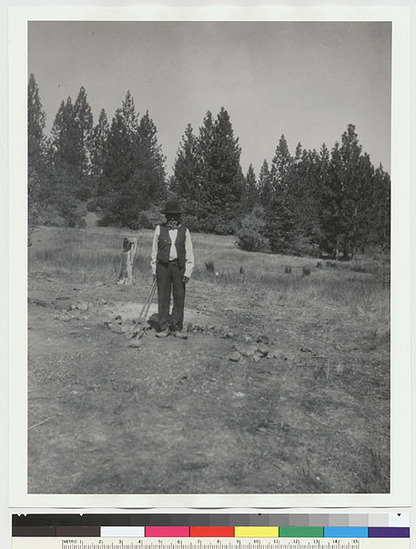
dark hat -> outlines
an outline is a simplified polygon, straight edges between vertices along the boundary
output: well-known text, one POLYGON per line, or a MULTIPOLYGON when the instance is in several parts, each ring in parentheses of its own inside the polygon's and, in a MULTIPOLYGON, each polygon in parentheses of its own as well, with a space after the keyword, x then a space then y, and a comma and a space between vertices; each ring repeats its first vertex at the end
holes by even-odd
POLYGON ((178 200, 168 200, 166 204, 164 209, 163 209, 162 213, 167 214, 178 214, 185 213, 185 211, 178 200))

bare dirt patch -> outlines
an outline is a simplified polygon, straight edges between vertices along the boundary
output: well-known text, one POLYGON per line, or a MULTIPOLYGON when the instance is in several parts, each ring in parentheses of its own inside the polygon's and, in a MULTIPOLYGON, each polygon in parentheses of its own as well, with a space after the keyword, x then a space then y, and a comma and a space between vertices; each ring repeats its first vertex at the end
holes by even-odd
POLYGON ((390 422, 388 292, 372 273, 357 273, 342 269, 313 269, 309 277, 284 273, 286 263, 314 265, 314 260, 240 253, 229 239, 199 235, 193 238, 199 268, 188 286, 186 322, 191 324, 187 340, 157 339, 152 331, 140 339, 140 347, 130 347, 130 336, 151 283, 148 268, 150 233, 143 233, 136 263, 136 277, 133 286, 117 285, 114 281, 120 254, 121 233, 99 230, 53 232, 46 228, 39 231, 30 252, 28 397, 29 493, 348 493, 389 491, 389 426, 390 422), (88 258, 88 242, 95 239, 107 245, 104 257, 88 258), (214 260, 218 274, 204 271, 204 260, 214 260), (110 329, 118 323, 122 333, 110 329))

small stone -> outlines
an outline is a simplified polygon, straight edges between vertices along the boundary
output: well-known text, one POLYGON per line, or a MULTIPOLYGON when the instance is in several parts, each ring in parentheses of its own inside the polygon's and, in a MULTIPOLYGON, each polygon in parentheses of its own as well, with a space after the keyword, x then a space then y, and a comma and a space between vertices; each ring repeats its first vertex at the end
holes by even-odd
POLYGON ((139 340, 133 340, 129 343, 129 347, 136 348, 140 348, 142 346, 142 342, 139 340))
POLYGON ((229 356, 229 360, 236 362, 238 362, 240 360, 241 356, 239 352, 237 350, 230 355, 229 356))
POLYGON ((254 356, 256 352, 256 348, 255 346, 251 346, 247 348, 244 354, 246 355, 244 356, 250 357, 254 356))
POLYGON ((104 323, 105 326, 110 327, 111 324, 109 320, 105 320, 104 323))
POLYGON ((208 325, 208 330, 215 330, 215 325, 210 325, 209 327, 208 325))
POLYGON ((267 335, 263 334, 262 334, 258 336, 257 341, 258 343, 262 343, 267 344, 269 343, 269 337, 267 335))
POLYGON ((122 326, 118 325, 114 325, 112 326, 111 327, 111 331, 115 333, 123 334, 125 333, 125 329, 122 326))
POLYGON ((311 353, 312 351, 311 349, 303 347, 300 348, 301 352, 307 352, 311 353))
POLYGON ((253 338, 251 336, 247 335, 245 336, 244 337, 244 341, 248 343, 249 342, 251 342, 253 338))
POLYGON ((187 327, 188 328, 186 328, 188 332, 192 331, 193 327, 193 324, 190 322, 188 322, 187 327))
POLYGON ((108 300, 103 298, 100 298, 100 304, 103 305, 107 304, 108 302, 108 300))
POLYGON ((116 315, 114 319, 114 320, 118 321, 116 320, 122 320, 122 316, 120 315, 116 315))
POLYGON ((260 357, 258 355, 254 355, 252 358, 252 361, 256 363, 258 363, 260 361, 260 357))
POLYGON ((70 311, 72 307, 72 305, 71 301, 69 297, 57 297, 55 301, 56 305, 56 309, 57 308, 61 310, 70 311))
POLYGON ((226 338, 232 339, 234 337, 234 333, 230 331, 231 332, 227 332, 226 334, 226 338))
POLYGON ((87 302, 78 302, 76 308, 80 310, 82 312, 86 312, 89 308, 89 303, 87 302))
POLYGON ((272 358, 284 360, 287 360, 287 358, 281 350, 279 350, 277 349, 268 354, 272 358))
POLYGON ((269 352, 269 350, 267 346, 263 344, 258 344, 256 348, 256 349, 260 355, 261 356, 267 356, 269 352))

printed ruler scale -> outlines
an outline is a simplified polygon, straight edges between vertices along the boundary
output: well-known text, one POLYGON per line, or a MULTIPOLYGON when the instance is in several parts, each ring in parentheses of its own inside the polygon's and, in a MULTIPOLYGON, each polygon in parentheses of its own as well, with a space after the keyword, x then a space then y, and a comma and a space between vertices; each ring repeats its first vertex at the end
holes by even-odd
POLYGON ((373 538, 351 539, 332 539, 294 538, 262 540, 234 539, 217 540, 195 539, 191 541, 162 539, 145 540, 145 539, 113 538, 64 539, 56 538, 22 538, 13 538, 13 549, 410 549, 410 538, 373 538))

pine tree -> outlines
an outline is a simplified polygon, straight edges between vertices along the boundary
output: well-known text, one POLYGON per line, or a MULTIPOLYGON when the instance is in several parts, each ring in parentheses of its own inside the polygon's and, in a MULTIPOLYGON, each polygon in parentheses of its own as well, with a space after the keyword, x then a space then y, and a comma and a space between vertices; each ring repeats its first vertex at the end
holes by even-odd
POLYGON ((281 193, 283 188, 288 185, 288 176, 294 160, 290 154, 287 142, 285 136, 282 135, 276 148, 274 157, 273 157, 270 170, 272 185, 276 193, 281 193))
POLYGON ((71 97, 68 97, 66 102, 62 101, 57 113, 51 130, 52 136, 52 145, 54 153, 54 164, 56 168, 66 169, 72 171, 78 171, 78 161, 77 132, 75 122, 75 115, 71 97))
POLYGON ((28 83, 28 105, 27 103, 28 123, 28 243, 31 244, 31 235, 36 226, 39 222, 41 214, 42 188, 44 188, 46 182, 41 180, 42 176, 45 180, 45 169, 46 165, 45 150, 45 138, 44 134, 45 122, 46 117, 41 104, 38 85, 33 74, 31 74, 28 83))
POLYGON ((291 183, 293 162, 284 134, 282 135, 276 148, 275 154, 273 158, 270 171, 271 183, 273 191, 272 199, 266 207, 266 222, 265 233, 269 240, 272 251, 279 253, 292 253, 294 244, 297 238, 296 221, 296 216, 293 206, 291 183))
POLYGON ((61 181, 61 187, 66 186, 65 193, 62 188, 60 193, 68 194, 76 200, 85 201, 90 197, 93 191, 91 177, 91 138, 93 121, 85 90, 82 86, 74 104, 69 96, 66 102, 62 101, 52 128, 52 139, 53 163, 57 178, 61 181))
POLYGON ((250 164, 244 182, 243 201, 243 209, 245 212, 249 212, 253 210, 253 209, 259 201, 259 196, 256 178, 254 170, 252 164, 250 164))
POLYGON ((117 110, 113 119, 104 150, 103 169, 98 188, 98 204, 101 210, 101 220, 102 224, 116 223, 134 228, 138 227, 139 217, 142 212, 161 202, 166 196, 166 184, 165 159, 157 139, 157 129, 148 112, 139 120, 131 94, 127 92, 126 98, 123 102, 121 108, 117 110))
POLYGON ((260 204, 264 207, 268 206, 272 200, 273 194, 273 190, 271 182, 271 177, 269 169, 267 160, 264 161, 260 170, 259 177, 259 196, 260 204))
POLYGON ((97 125, 93 128, 91 136, 90 154, 91 164, 91 171, 93 175, 101 176, 103 169, 103 162, 110 128, 109 127, 108 119, 104 109, 102 109, 100 113, 97 125))
POLYGON ((241 149, 234 135, 229 115, 222 107, 212 127, 210 123, 211 119, 207 113, 205 127, 201 134, 205 136, 202 149, 203 165, 207 167, 207 171, 203 172, 205 176, 204 191, 208 222, 208 228, 219 234, 231 234, 235 229, 236 223, 241 213, 241 201, 243 189, 243 176, 240 164, 241 149))
POLYGON ((390 251, 391 213, 391 182, 389 174, 384 170, 381 164, 374 172, 372 190, 373 199, 372 200, 372 206, 369 212, 369 219, 371 220, 369 225, 370 239, 370 243, 378 247, 384 251, 390 251))
POLYGON ((144 183, 144 193, 142 193, 142 199, 147 202, 146 208, 153 204, 159 204, 165 199, 167 190, 165 165, 166 159, 163 154, 161 146, 158 142, 157 135, 157 129, 153 121, 150 117, 147 110, 145 114, 141 119, 138 129, 139 146, 138 149, 137 163, 144 183))
POLYGON ((197 220, 200 216, 203 210, 202 201, 202 196, 203 188, 202 183, 201 164, 202 160, 199 153, 200 147, 197 139, 193 132, 192 126, 188 124, 179 147, 174 167, 174 174, 170 188, 173 193, 183 201, 186 206, 187 211, 190 212, 193 218, 193 229, 199 229, 199 223, 197 220))
POLYGON ((42 108, 39 93, 39 89, 33 73, 29 76, 28 89, 28 157, 28 161, 33 167, 35 166, 44 160, 45 148, 45 139, 44 132, 46 116, 42 108))
POLYGON ((134 142, 136 138, 138 133, 139 121, 139 116, 136 112, 134 100, 130 92, 131 91, 127 91, 126 96, 122 103, 122 107, 119 111, 124 121, 124 124, 128 134, 132 142, 134 142))
POLYGON ((87 101, 87 95, 84 87, 82 85, 74 105, 74 122, 75 140, 78 160, 77 158, 78 169, 82 175, 88 175, 91 170, 91 142, 93 123, 93 119, 90 106, 87 101))

